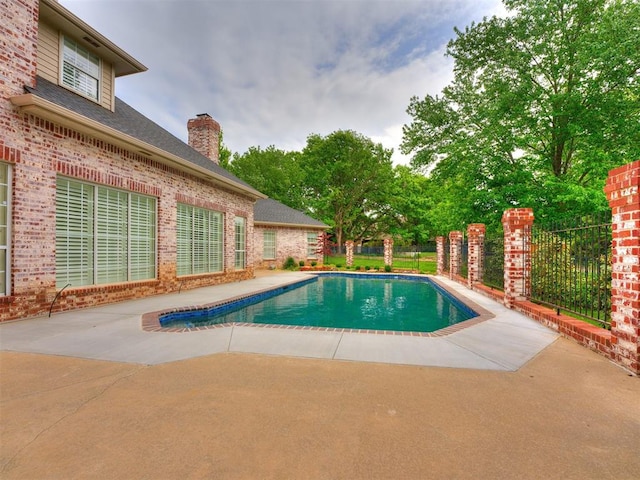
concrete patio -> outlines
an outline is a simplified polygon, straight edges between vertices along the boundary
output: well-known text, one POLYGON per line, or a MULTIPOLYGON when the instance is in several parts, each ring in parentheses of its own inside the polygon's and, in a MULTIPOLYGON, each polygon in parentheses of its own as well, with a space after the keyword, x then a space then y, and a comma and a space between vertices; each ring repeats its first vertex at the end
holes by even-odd
POLYGON ((444 337, 427 338, 239 327, 187 333, 143 332, 140 327, 140 314, 173 306, 201 304, 291 281, 301 274, 280 273, 245 282, 197 290, 0 325, 1 421, 0 475, 3 479, 140 478, 303 478, 388 479, 459 478, 595 478, 638 479, 640 426, 640 381, 607 360, 488 299, 457 286, 472 301, 493 312, 494 318, 444 337))

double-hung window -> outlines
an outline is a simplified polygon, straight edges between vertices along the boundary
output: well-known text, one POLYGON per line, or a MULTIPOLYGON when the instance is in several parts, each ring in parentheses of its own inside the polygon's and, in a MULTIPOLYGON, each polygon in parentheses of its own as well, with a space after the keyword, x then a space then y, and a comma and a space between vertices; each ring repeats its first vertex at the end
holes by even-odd
POLYGON ((56 283, 59 288, 67 285, 78 286, 152 279, 156 278, 156 199, 148 196, 91 184, 67 178, 59 177, 57 181, 56 204, 56 283))
POLYGON ((317 250, 318 234, 315 232, 307 232, 307 258, 312 259, 317 259, 317 250))
POLYGON ((0 296, 5 296, 10 294, 10 243, 11 235, 10 231, 11 205, 11 169, 8 164, 0 163, 0 296))
POLYGON ((218 272, 223 271, 223 213, 183 204, 178 204, 177 213, 177 275, 185 275, 218 272))
POLYGON ((265 230, 263 234, 263 260, 272 260, 276 258, 276 230, 265 230))
POLYGON ((62 44, 62 54, 61 81, 63 85, 79 93, 96 101, 99 101, 100 75, 101 69, 100 58, 87 50, 68 37, 63 37, 62 44))
POLYGON ((246 268, 246 219, 243 217, 235 217, 235 269, 242 269, 246 268))

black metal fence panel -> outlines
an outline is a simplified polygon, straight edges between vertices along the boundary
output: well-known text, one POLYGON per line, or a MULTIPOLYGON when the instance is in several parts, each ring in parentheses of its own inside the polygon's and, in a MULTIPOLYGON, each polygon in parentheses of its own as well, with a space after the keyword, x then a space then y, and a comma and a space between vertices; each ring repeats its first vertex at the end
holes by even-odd
POLYGON ((530 296, 533 301, 591 319, 608 328, 610 324, 611 298, 611 215, 607 214, 600 217, 578 219, 574 224, 559 224, 543 226, 535 224, 532 230, 531 255, 531 289, 530 296))
POLYGON ((461 244, 460 261, 460 268, 459 275, 465 278, 468 276, 468 241, 464 240, 461 244))
MULTIPOLYGON (((393 246, 393 267, 395 268, 419 271, 425 268, 427 263, 434 264, 436 260, 436 242, 434 241, 421 245, 393 246)), ((355 245, 353 251, 355 264, 361 264, 364 262, 364 267, 368 266, 366 261, 370 261, 369 266, 374 266, 384 261, 384 246, 378 245, 371 246, 365 245, 355 245)), ((332 246, 329 253, 325 257, 325 263, 330 263, 329 260, 334 263, 344 265, 346 264, 345 252, 346 250, 344 246, 340 249, 336 246, 332 246)))
POLYGON ((490 287, 504 290, 504 235, 485 237, 483 265, 483 283, 490 287))
POLYGON ((450 268, 450 242, 448 238, 447 237, 444 243, 444 272, 449 272, 450 268))

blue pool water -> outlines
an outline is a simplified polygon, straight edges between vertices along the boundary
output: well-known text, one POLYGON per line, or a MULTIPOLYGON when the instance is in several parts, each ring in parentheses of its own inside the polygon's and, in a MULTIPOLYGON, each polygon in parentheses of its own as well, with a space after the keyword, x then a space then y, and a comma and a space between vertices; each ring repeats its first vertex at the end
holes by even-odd
POLYGON ((474 312, 427 279, 407 276, 329 274, 316 277, 291 286, 284 287, 236 302, 203 310, 170 313, 161 317, 160 322, 163 327, 194 327, 235 322, 357 329, 430 332, 452 325, 476 316, 474 312))

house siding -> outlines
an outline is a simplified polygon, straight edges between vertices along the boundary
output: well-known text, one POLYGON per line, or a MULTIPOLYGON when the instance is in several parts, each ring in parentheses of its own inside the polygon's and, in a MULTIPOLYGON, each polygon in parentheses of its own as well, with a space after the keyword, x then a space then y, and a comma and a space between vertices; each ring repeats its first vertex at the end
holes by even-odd
POLYGON ((66 288, 56 301, 53 311, 81 308, 195 287, 253 278, 253 198, 221 188, 204 179, 62 126, 21 112, 9 102, 10 97, 24 93, 24 85, 34 86, 37 68, 38 48, 38 1, 14 1, 0 4, 1 25, 10 25, 10 29, 0 28, 0 44, 10 46, 0 53, 3 64, 7 65, 6 77, 0 83, 0 161, 11 164, 13 170, 12 201, 11 294, 0 298, 0 321, 46 314, 56 296, 55 238, 56 234, 56 179, 59 175, 156 197, 158 214, 157 245, 157 276, 154 280, 66 288), (176 277, 176 214, 178 201, 214 209, 224 214, 225 230, 225 263, 224 272, 176 277), (234 219, 236 215, 247 218, 247 268, 239 271, 234 270, 234 219))

